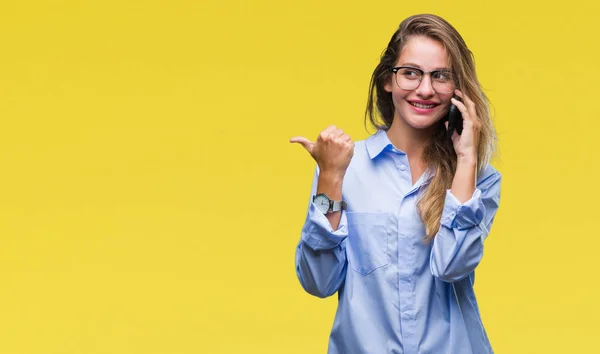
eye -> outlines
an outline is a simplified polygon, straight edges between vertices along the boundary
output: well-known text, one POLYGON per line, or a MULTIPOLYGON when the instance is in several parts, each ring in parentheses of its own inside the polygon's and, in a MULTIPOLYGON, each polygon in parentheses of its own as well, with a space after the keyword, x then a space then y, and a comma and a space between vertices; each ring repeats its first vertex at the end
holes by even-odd
POLYGON ((418 70, 410 68, 401 68, 403 69, 399 70, 399 74, 406 78, 411 79, 419 79, 421 76, 421 72, 418 71, 418 70))
POLYGON ((452 76, 450 72, 446 71, 434 71, 436 72, 432 72, 432 78, 435 80, 442 82, 447 82, 452 81, 452 76))

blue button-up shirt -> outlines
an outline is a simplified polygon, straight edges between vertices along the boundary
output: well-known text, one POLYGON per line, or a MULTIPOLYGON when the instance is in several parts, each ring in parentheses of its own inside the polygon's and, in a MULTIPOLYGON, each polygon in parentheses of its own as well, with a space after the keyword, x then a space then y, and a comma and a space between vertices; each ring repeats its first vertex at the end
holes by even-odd
MULTIPOLYGON (((296 268, 299 281, 307 292, 319 297, 328 297, 338 292, 338 307, 330 336, 328 353, 335 354, 369 353, 440 354, 482 354, 493 353, 481 319, 473 288, 475 269, 482 257, 484 241, 488 234, 498 207, 501 175, 490 165, 478 176, 475 191, 470 200, 460 203, 447 189, 439 232, 431 243, 424 243, 425 229, 418 215, 417 204, 419 196, 432 178, 427 171, 413 186, 407 154, 395 148, 384 131, 379 131, 365 140, 356 142, 354 154, 343 181, 342 194, 349 207, 342 214, 338 229, 334 230, 323 213, 311 201, 296 253, 296 268)), ((312 187, 312 195, 316 190, 319 170, 317 166, 312 187)))

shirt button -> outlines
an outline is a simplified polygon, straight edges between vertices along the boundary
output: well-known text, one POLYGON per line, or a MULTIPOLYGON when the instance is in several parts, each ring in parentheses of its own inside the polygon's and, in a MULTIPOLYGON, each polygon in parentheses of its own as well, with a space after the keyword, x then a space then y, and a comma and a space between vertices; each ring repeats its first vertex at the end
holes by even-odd
POLYGON ((401 171, 404 171, 406 168, 407 167, 403 164, 401 164, 398 166, 401 171))

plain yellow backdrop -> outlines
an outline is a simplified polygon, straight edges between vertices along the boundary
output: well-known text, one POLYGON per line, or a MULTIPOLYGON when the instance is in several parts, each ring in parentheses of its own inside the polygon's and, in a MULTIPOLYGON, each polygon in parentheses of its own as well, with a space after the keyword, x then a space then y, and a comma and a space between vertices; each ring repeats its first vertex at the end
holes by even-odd
POLYGON ((294 253, 305 215, 314 163, 300 146, 287 143, 291 135, 314 137, 330 123, 344 128, 356 140, 366 138, 363 117, 370 75, 389 39, 402 19, 414 13, 431 12, 447 18, 462 34, 475 55, 479 78, 492 102, 500 146, 500 158, 493 163, 503 175, 501 206, 477 274, 476 291, 487 330, 496 353, 599 353, 600 311, 598 205, 600 133, 598 98, 600 87, 598 27, 600 7, 596 1, 575 0, 553 4, 546 1, 318 1, 116 0, 4 1, 0 6, 0 354, 44 354, 325 353, 336 306, 335 296, 321 301, 304 293, 295 276, 294 253))

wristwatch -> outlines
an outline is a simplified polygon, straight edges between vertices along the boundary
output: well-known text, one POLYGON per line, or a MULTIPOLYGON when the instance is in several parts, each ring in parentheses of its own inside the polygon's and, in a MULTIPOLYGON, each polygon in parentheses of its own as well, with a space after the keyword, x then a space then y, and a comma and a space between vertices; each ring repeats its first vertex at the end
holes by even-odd
POLYGON ((313 202, 318 209, 325 214, 327 214, 343 210, 346 210, 347 206, 346 202, 342 201, 334 201, 329 198, 325 193, 321 193, 313 196, 313 202))

